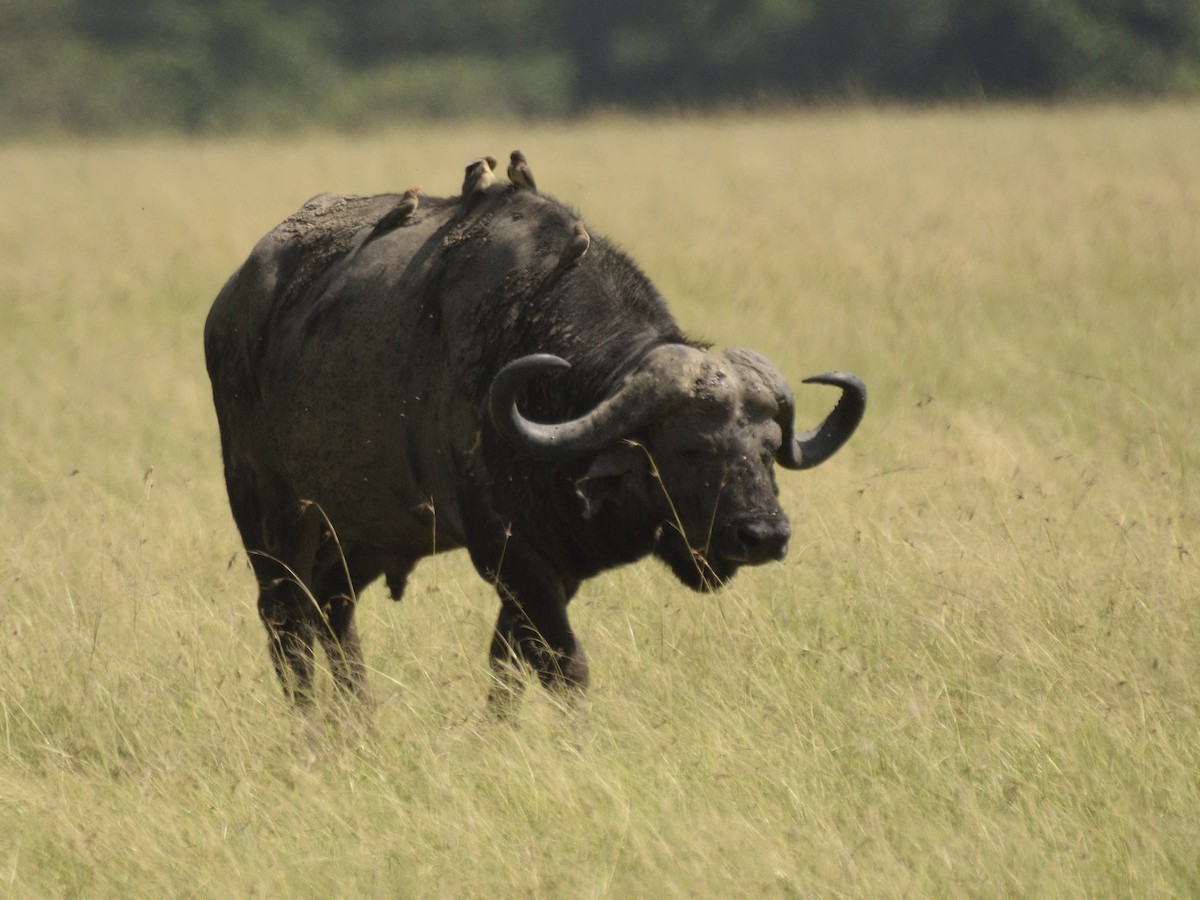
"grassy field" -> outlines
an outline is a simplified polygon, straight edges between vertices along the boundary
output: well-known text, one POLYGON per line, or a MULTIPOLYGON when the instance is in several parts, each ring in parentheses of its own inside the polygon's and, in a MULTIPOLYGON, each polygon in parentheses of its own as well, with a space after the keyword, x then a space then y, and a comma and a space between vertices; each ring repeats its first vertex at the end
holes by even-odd
MULTIPOLYGON (((1200 108, 1152 107, 840 112, 669 121, 599 120, 571 127, 437 127, 350 137, 18 143, 0 149, 0 896, 1019 896, 1195 896, 1200 893, 1200 541, 1196 395, 1200 377, 1200 108), (794 379, 836 367, 860 373, 873 393, 860 434, 824 468, 780 476, 796 535, 786 563, 745 572, 722 594, 693 596, 652 561, 586 583, 572 616, 591 659, 594 686, 588 708, 568 716, 531 691, 515 728, 493 726, 482 716, 495 597, 459 553, 421 564, 401 605, 373 586, 360 605, 361 629, 378 706, 368 720, 345 719, 332 703, 304 722, 281 701, 254 606, 255 592, 226 504, 200 332, 212 297, 261 235, 318 191, 456 193, 467 158, 522 147, 542 184, 636 256, 693 335, 762 351, 794 379)), ((823 388, 798 388, 802 419, 816 419, 832 399, 823 388)))

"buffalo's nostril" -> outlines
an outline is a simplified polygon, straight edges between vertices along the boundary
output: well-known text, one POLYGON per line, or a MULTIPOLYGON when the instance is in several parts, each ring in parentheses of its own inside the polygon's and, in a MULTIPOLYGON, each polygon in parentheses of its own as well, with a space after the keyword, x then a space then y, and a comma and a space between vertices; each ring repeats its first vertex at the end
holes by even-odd
POLYGON ((782 559, 786 554, 791 531, 786 521, 772 520, 755 520, 739 525, 735 531, 735 537, 740 547, 744 561, 753 564, 782 559))

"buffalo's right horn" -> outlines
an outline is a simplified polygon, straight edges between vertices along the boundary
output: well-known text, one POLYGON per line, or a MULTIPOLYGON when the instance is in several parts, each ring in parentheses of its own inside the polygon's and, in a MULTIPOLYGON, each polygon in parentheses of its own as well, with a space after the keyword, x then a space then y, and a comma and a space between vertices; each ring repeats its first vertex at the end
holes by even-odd
POLYGON ((489 411, 493 425, 509 443, 534 457, 550 460, 570 459, 596 452, 627 436, 655 417, 683 392, 694 362, 706 354, 686 345, 670 344, 660 346, 648 353, 637 370, 611 395, 583 416, 566 422, 544 424, 531 421, 523 416, 516 405, 517 398, 528 381, 537 375, 557 373, 570 368, 569 362, 550 354, 533 354, 513 360, 496 374, 489 390, 489 411))

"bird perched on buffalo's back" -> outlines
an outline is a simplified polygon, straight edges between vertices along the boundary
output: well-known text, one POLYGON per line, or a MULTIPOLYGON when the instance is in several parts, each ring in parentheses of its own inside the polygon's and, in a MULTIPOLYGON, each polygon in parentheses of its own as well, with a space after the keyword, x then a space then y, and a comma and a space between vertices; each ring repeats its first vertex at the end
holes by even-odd
POLYGON ((537 193, 537 188, 535 180, 527 159, 521 150, 514 150, 510 155, 510 162, 507 168, 507 173, 511 182, 520 187, 524 187, 537 193))
POLYGON ((560 270, 577 264, 587 252, 590 246, 590 236, 581 221, 575 221, 572 231, 572 236, 561 252, 557 267, 560 270))
POLYGON ((364 242, 365 243, 386 232, 399 226, 409 219, 415 212, 419 204, 418 192, 422 189, 418 186, 405 191, 400 201, 378 221, 364 242))
POLYGON ((462 200, 467 203, 475 193, 481 192, 494 183, 495 179, 494 171, 497 163, 495 157, 489 156, 473 159, 466 167, 462 191, 462 200))

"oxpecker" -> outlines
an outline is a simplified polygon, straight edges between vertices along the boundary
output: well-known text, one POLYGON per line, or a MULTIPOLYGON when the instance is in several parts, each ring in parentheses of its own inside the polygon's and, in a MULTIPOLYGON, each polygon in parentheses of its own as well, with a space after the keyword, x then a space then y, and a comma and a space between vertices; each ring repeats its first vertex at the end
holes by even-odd
POLYGON ((399 226, 409 219, 415 212, 419 204, 418 192, 422 189, 418 186, 405 191, 401 200, 378 221, 364 242, 368 242, 383 233, 399 226))
POLYGON ((561 252, 557 267, 560 270, 576 264, 581 260, 588 250, 590 245, 590 237, 582 222, 576 221, 572 230, 572 237, 561 252))
POLYGON ((482 191, 494 183, 495 179, 494 171, 497 164, 495 157, 487 156, 473 160, 466 166, 462 192, 462 197, 465 202, 474 194, 482 191))
POLYGON ((513 184, 537 192, 537 188, 535 180, 527 159, 521 150, 514 150, 510 155, 510 162, 507 169, 508 177, 513 184))

